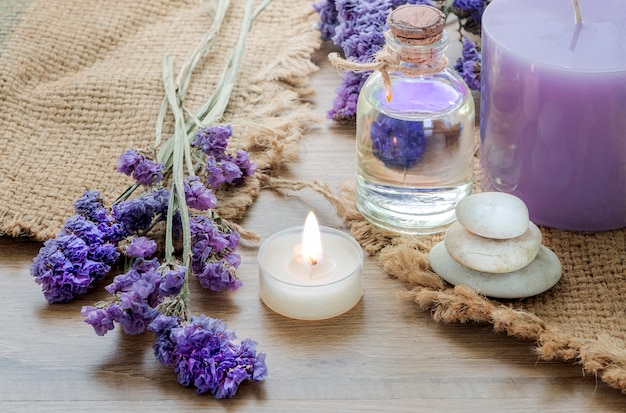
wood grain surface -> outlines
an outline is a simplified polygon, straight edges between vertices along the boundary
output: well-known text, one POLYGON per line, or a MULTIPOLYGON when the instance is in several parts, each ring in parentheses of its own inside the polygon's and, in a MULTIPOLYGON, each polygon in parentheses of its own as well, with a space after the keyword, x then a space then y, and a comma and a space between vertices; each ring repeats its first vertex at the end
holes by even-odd
MULTIPOLYGON (((257 245, 242 245, 239 250, 243 260, 239 274, 245 286, 235 293, 213 294, 201 290, 192 282, 192 311, 224 319, 240 339, 253 338, 259 342, 259 351, 267 353, 268 378, 265 382, 242 385, 234 399, 219 401, 178 385, 174 371, 160 365, 151 353, 152 333, 129 337, 116 330, 99 338, 80 316, 80 308, 104 297, 102 282, 95 291, 66 305, 48 305, 29 273, 29 267, 41 244, 24 239, 0 238, 0 411, 101 412, 133 411, 170 412, 214 411, 235 412, 413 412, 426 411, 449 412, 626 412, 626 396, 583 372, 577 364, 538 361, 531 343, 493 333, 489 325, 441 325, 432 321, 429 313, 395 297, 402 284, 387 277, 370 257, 365 258, 363 298, 352 311, 330 320, 310 322, 287 319, 270 311, 258 298, 257 245)), ((329 183, 334 190, 353 179, 355 165, 354 128, 323 120, 309 133, 301 146, 301 159, 281 172, 284 177, 307 180, 320 179, 329 183)), ((321 225, 342 228, 331 205, 313 191, 285 194, 264 190, 242 225, 265 238, 281 229, 302 225, 309 210, 315 210, 321 225)), ((338 72, 328 67, 325 56, 330 50, 327 46, 314 56, 321 69, 310 82, 317 92, 313 99, 321 116, 329 108, 340 77, 338 72)))

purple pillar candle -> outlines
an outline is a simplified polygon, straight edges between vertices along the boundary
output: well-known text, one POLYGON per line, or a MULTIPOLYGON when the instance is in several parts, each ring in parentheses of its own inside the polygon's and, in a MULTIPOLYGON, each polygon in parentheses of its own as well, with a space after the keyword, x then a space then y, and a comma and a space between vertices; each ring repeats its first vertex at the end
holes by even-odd
POLYGON ((576 23, 572 0, 493 0, 482 16, 482 59, 480 175, 483 189, 513 193, 527 204, 531 220, 541 225, 568 230, 595 231, 626 227, 626 0, 579 0, 583 23, 576 23))

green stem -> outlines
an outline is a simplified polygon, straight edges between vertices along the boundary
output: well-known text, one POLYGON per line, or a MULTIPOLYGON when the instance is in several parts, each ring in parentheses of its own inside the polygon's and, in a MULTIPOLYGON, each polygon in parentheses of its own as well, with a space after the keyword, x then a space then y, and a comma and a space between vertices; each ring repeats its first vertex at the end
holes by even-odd
MULTIPOLYGON (((170 206, 176 206, 179 212, 182 225, 183 237, 183 263, 189 274, 189 269, 191 257, 191 238, 189 216, 189 212, 186 204, 183 181, 184 179, 184 170, 186 147, 190 144, 186 138, 184 116, 175 84, 173 76, 173 58, 168 55, 163 59, 163 81, 169 106, 174 116, 175 122, 175 128, 173 138, 174 145, 172 157, 173 161, 172 166, 172 179, 170 193, 170 206)), ((166 261, 173 260, 174 256, 173 240, 173 217, 175 209, 168 209, 166 232, 166 261)), ((188 277, 186 275, 184 288, 187 292, 187 281, 188 277)))

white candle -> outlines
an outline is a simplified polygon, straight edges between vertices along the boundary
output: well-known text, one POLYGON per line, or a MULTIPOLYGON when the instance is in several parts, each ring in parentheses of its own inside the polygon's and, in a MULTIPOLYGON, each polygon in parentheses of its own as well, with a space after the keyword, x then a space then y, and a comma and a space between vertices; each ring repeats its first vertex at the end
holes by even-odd
POLYGON ((260 296, 264 303, 274 311, 284 316, 297 319, 314 320, 330 318, 344 313, 356 305, 362 296, 362 271, 363 253, 361 247, 353 238, 342 232, 331 228, 318 226, 313 214, 312 225, 309 217, 305 226, 286 229, 271 236, 262 244, 258 254, 260 290, 260 296))

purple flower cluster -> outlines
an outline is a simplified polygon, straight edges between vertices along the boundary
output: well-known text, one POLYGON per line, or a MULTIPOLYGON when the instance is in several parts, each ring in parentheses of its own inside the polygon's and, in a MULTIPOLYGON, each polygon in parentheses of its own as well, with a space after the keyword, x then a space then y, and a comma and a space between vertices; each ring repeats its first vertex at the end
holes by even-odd
POLYGON ((243 183, 245 178, 254 174, 257 168, 257 164, 251 161, 247 152, 240 150, 234 155, 226 152, 227 142, 232 135, 232 129, 231 125, 219 126, 206 127, 197 132, 193 145, 197 147, 206 154, 207 158, 205 167, 207 174, 207 185, 213 188, 217 188, 226 183, 233 185, 239 185, 243 183))
MULTIPOLYGON (((42 287, 45 299, 51 303, 69 301, 77 295, 85 293, 92 288, 96 281, 104 277, 119 257, 117 246, 122 239, 142 231, 146 231, 165 215, 169 191, 162 189, 157 191, 147 193, 137 198, 114 205, 110 210, 105 207, 103 199, 97 191, 87 191, 73 204, 77 214, 67 219, 57 237, 46 241, 31 266, 31 274, 42 287)), ((130 256, 135 254, 132 247, 130 256)))
POLYGON ((373 154, 389 168, 401 169, 410 168, 419 161, 426 148, 427 142, 422 123, 402 120, 380 114, 372 124, 371 131, 372 148, 373 154))
MULTIPOLYGON (((430 0, 374 0, 370 1, 352 0, 319 0, 314 6, 320 16, 318 27, 322 32, 323 37, 330 40, 344 51, 346 58, 359 62, 366 62, 371 61, 376 53, 381 49, 385 42, 383 30, 389 10, 406 3, 415 4, 431 4, 430 0)), ((356 73, 347 71, 343 75, 342 81, 336 92, 336 96, 333 102, 333 106, 327 114, 329 118, 346 123, 353 123, 356 116, 356 105, 361 88, 369 75, 368 73, 356 73)))
POLYGON ((189 207, 201 210, 208 210, 214 208, 217 203, 217 199, 211 189, 205 187, 205 185, 201 182, 199 177, 194 176, 192 177, 185 178, 184 187, 186 202, 189 207))
POLYGON ((144 155, 138 152, 134 149, 129 149, 119 157, 117 171, 133 177, 137 184, 149 186, 161 182, 163 178, 163 173, 165 168, 163 164, 149 159, 144 155))
POLYGON ((239 244, 239 233, 235 230, 225 229, 216 224, 214 220, 204 216, 191 216, 190 225, 192 237, 192 256, 191 269, 203 287, 212 291, 222 291, 229 290, 234 291, 242 285, 241 281, 236 277, 236 271, 241 261, 240 256, 234 252, 239 244))
POLYGON ((482 15, 486 7, 490 2, 490 0, 454 0, 451 6, 452 11, 458 18, 460 27, 470 33, 477 35, 481 35, 482 15))
MULTIPOLYGON (((199 393, 211 392, 216 398, 232 397, 244 380, 260 381, 266 377, 265 354, 256 354, 256 342, 246 339, 239 345, 233 344, 234 332, 226 330, 225 323, 204 316, 194 317, 188 322, 179 321, 188 317, 187 301, 188 293, 187 281, 188 267, 178 264, 169 252, 164 265, 155 257, 158 244, 147 236, 156 224, 167 219, 171 191, 159 185, 166 169, 163 164, 151 160, 132 148, 119 157, 117 170, 134 178, 137 184, 148 186, 140 196, 127 199, 138 186, 132 186, 111 207, 107 207, 99 192, 87 191, 74 204, 76 215, 68 218, 58 236, 45 242, 31 267, 31 273, 42 287, 46 299, 50 302, 65 302, 87 291, 108 273, 122 252, 134 262, 128 271, 115 277, 105 289, 112 295, 109 299, 80 309, 84 319, 98 335, 104 335, 118 324, 126 334, 140 334, 148 328, 156 334, 155 351, 160 362, 175 368, 183 385, 194 385, 199 393)), ((193 212, 189 215, 192 240, 192 270, 203 287, 214 291, 235 290, 242 284, 235 275, 241 259, 235 252, 239 242, 239 234, 213 212, 202 216, 193 212)), ((189 176, 183 179, 185 201, 190 208, 201 211, 211 210, 218 204, 213 190, 225 183, 239 185, 258 168, 243 150, 231 155, 225 150, 233 129, 229 125, 201 129, 194 143, 206 156, 206 186, 199 177, 189 176)), ((180 209, 173 211, 172 234, 180 234, 182 222, 180 209)))
POLYGON ((157 359, 166 366, 172 367, 178 376, 178 382, 183 385, 195 387, 197 393, 211 393, 216 399, 231 398, 244 380, 261 381, 267 377, 267 370, 264 353, 257 353, 255 340, 244 339, 239 346, 232 341, 237 337, 232 330, 228 330, 225 322, 202 315, 192 316, 189 322, 181 322, 175 317, 160 315, 147 327, 156 335, 153 347, 157 359))
POLYGON ((74 204, 77 214, 67 219, 63 227, 57 237, 46 241, 31 266, 30 271, 36 282, 41 285, 44 296, 49 303, 68 302, 77 295, 85 293, 92 288, 96 281, 104 277, 108 272, 119 256, 115 244, 118 239, 116 227, 111 224, 111 219, 98 192, 88 191, 74 204))
POLYGON ((149 230, 155 223, 165 219, 167 211, 167 207, 169 199, 169 190, 162 188, 157 190, 145 193, 138 197, 112 205, 111 215, 119 226, 121 237, 124 238, 139 233, 143 233, 149 230))
POLYGON ((165 297, 178 294, 182 287, 186 270, 185 266, 161 266, 156 258, 149 260, 138 258, 128 272, 115 277, 112 283, 106 287, 107 291, 116 298, 103 304, 94 306, 84 306, 81 311, 86 323, 91 324, 97 335, 103 335, 114 328, 114 322, 118 323, 126 334, 139 334, 145 331, 146 327, 159 313, 157 307, 165 297))
POLYGON ((457 61, 454 68, 461 76, 465 81, 470 89, 479 91, 481 83, 480 77, 481 73, 481 64, 482 62, 481 55, 478 50, 477 45, 466 37, 463 37, 463 43, 462 56, 457 61))
POLYGON ((126 248, 124 252, 126 256, 137 258, 147 258, 151 256, 156 252, 157 246, 156 242, 145 237, 141 236, 142 237, 134 237, 126 248))

